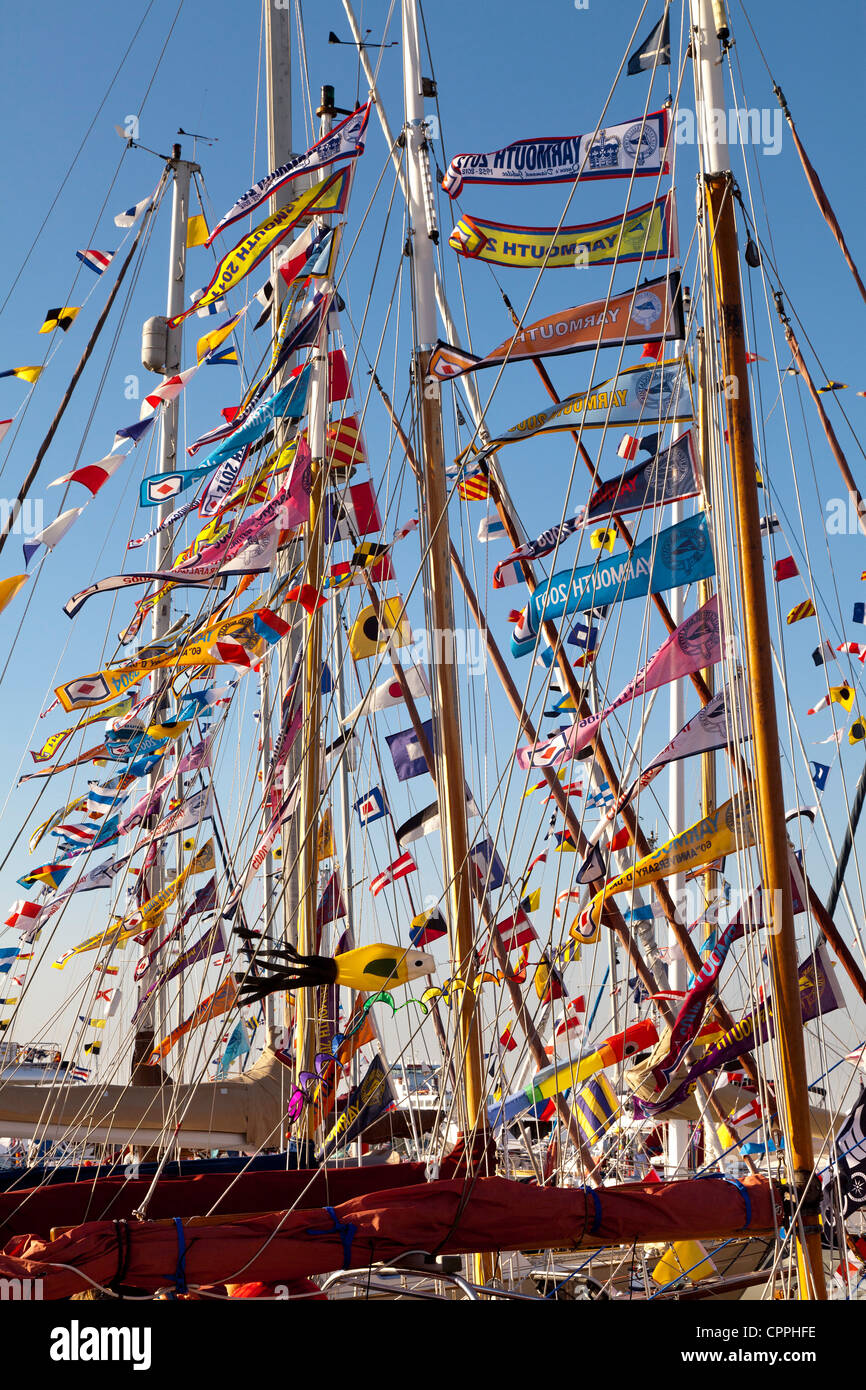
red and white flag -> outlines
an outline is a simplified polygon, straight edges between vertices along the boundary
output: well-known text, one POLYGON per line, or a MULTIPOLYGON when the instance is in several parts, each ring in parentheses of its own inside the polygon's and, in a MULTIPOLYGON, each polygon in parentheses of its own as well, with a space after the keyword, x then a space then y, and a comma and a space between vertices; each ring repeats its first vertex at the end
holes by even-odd
POLYGON ((630 461, 636 457, 640 446, 640 438, 626 434, 620 440, 617 450, 618 455, 625 460, 630 461))
POLYGON ((836 651, 846 653, 857 658, 861 664, 866 663, 866 646, 860 644, 856 642, 844 642, 836 647, 836 651))
POLYGON ((5 925, 9 927, 16 927, 20 930, 31 929, 35 927, 43 911, 42 905, 24 899, 15 901, 10 909, 9 915, 5 920, 5 925))
POLYGON ((407 851, 396 860, 370 882, 370 891, 375 897, 386 886, 417 871, 417 866, 411 855, 407 851))
POLYGON ((509 952, 538 938, 530 919, 522 909, 518 909, 517 913, 497 924, 504 948, 509 952))

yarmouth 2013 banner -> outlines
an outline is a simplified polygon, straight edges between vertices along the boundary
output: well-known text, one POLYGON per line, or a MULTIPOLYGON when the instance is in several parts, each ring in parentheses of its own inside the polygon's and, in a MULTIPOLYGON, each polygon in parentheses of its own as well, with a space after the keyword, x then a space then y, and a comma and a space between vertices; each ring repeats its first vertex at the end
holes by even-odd
POLYGON ((482 460, 502 446, 520 440, 558 432, 636 424, 646 427, 693 421, 688 364, 682 359, 670 359, 662 363, 640 364, 620 371, 617 376, 542 409, 491 439, 486 446, 475 454, 461 456, 458 462, 465 463, 464 477, 469 476, 482 460))
POLYGON ((429 374, 440 380, 448 380, 482 368, 520 361, 626 344, 655 342, 684 338, 684 329, 679 272, 673 271, 667 275, 632 288, 619 294, 555 312, 524 327, 482 358, 446 343, 439 343, 430 358, 429 374))
POLYGON ((449 165, 442 186, 451 198, 457 197, 466 183, 491 184, 526 184, 634 176, 655 176, 670 172, 665 156, 669 127, 669 112, 661 110, 643 117, 608 126, 588 134, 520 140, 498 150, 487 153, 468 153, 457 155, 449 165))
POLYGON ((538 632, 545 621, 608 604, 657 593, 715 575, 715 568, 706 517, 702 511, 652 536, 624 554, 613 556, 584 567, 568 569, 555 574, 535 590, 511 637, 511 651, 516 658, 534 650, 538 632))
POLYGON ((674 192, 653 201, 605 220, 562 227, 531 227, 503 224, 464 214, 453 230, 448 244, 460 255, 505 267, 538 269, 573 268, 577 265, 599 266, 678 256, 674 192))

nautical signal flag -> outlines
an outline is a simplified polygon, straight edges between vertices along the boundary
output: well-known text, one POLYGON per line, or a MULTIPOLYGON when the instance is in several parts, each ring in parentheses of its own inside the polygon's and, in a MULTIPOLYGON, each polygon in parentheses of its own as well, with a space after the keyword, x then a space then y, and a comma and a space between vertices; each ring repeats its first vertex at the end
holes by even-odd
POLYGON ((522 909, 518 909, 517 913, 499 922, 497 926, 505 951, 509 953, 519 947, 538 939, 537 934, 529 918, 522 909))
POLYGON ((826 639, 822 646, 815 649, 812 653, 812 658, 813 662, 817 667, 826 664, 831 660, 837 660, 836 652, 830 639, 826 639))
POLYGON ((381 788, 375 787, 355 803, 354 808, 362 825, 368 824, 384 817, 388 811, 387 803, 381 788))
POLYGON ((458 494, 465 501, 477 500, 484 500, 489 498, 489 477, 485 471, 481 471, 460 481, 457 488, 458 494))
POLYGON ((153 198, 154 194, 152 193, 144 199, 122 212, 116 215, 114 219, 114 223, 118 228, 125 229, 132 227, 144 212, 150 204, 153 198))
POLYGON ((62 308, 54 308, 47 311, 44 323, 38 331, 42 334, 54 331, 58 328, 66 332, 80 312, 80 307, 67 306, 62 308))
POLYGON ((386 886, 417 871, 417 866, 411 855, 407 852, 403 854, 370 882, 370 891, 375 897, 386 886))
POLYGON ((814 604, 811 599, 807 599, 793 607, 788 614, 785 622, 789 625, 811 616, 816 616, 816 610, 814 604))
POLYGON ((820 394, 834 392, 838 390, 848 389, 848 383, 829 382, 823 386, 817 388, 817 393, 820 394))
POLYGON ((74 482, 79 483, 85 487, 95 496, 102 486, 125 461, 126 456, 122 454, 109 455, 98 462, 77 469, 52 481, 48 486, 56 486, 74 482))
POLYGON ((491 890, 495 890, 502 886, 506 879, 505 871, 498 855, 493 848, 492 840, 488 837, 470 850, 469 856, 475 867, 481 881, 482 886, 491 890))
POLYGON ((10 428, 13 421, 10 417, 9 419, 0 420, 0 442, 1 442, 10 428))
POLYGON ((760 518, 759 527, 760 533, 764 538, 781 530, 781 524, 775 514, 760 518))
POLYGON ((366 455, 356 415, 351 415, 328 426, 326 432, 326 448, 328 461, 332 468, 351 470, 366 461, 366 455))
POLYGON ((626 434, 621 439, 617 448, 617 454, 622 458, 628 461, 632 460, 636 457, 639 450, 641 441, 639 437, 626 434))
POLYGON ((853 745, 860 741, 866 740, 866 727, 861 720, 856 720, 849 729, 849 743, 853 745))
POLYGON ((866 662, 866 646, 860 644, 856 642, 844 642, 837 647, 838 652, 846 653, 858 659, 862 665, 866 662))
POLYGON ((446 921, 439 907, 434 907, 418 914, 411 921, 409 934, 411 944, 417 948, 439 939, 446 935, 448 930, 446 921))
POLYGON ((360 611, 349 633, 349 644, 352 655, 357 660, 373 656, 385 649, 388 644, 398 647, 409 645, 412 640, 411 629, 407 619, 402 613, 403 602, 400 597, 382 599, 378 605, 368 605, 360 611))
POLYGON ((324 536, 326 544, 336 540, 352 540, 381 531, 382 523, 374 489, 370 482, 352 485, 338 493, 328 493, 325 499, 325 517, 324 536))
POLYGON ((43 370, 43 366, 24 366, 0 371, 0 378, 11 377, 16 377, 32 384, 37 380, 43 370))
POLYGON ((607 1129, 619 1110, 619 1102, 615 1093, 604 1075, 592 1079, 575 1094, 573 1101, 574 1109, 577 1120, 590 1142, 594 1143, 607 1129))
POLYGON ((838 703, 849 713, 854 703, 854 690, 845 683, 838 686, 829 687, 829 693, 818 702, 816 706, 807 710, 807 714, 813 714, 828 706, 832 703, 838 703))
POLYGON ((776 561, 774 565, 774 577, 777 582, 797 576, 799 573, 795 560, 792 556, 788 556, 776 561))
POLYGON ((536 889, 521 900, 519 906, 522 911, 527 912, 538 910, 540 905, 541 889, 536 889))
POLYGON ((810 761, 810 769, 814 785, 820 791, 824 790, 830 770, 829 766, 816 761, 810 761))
POLYGON ((75 251, 76 257, 85 265, 98 275, 102 275, 116 252, 105 252, 92 248, 75 251))
POLYGON ((291 631, 291 625, 287 623, 271 610, 266 607, 255 611, 253 620, 256 633, 264 639, 269 645, 273 645, 291 631))
POLYGON ((616 534, 614 530, 609 528, 599 528, 591 533, 590 538, 590 545, 593 550, 606 550, 611 553, 614 548, 616 538, 616 534))
POLYGON ((187 226, 187 248, 192 249, 206 243, 209 234, 207 224, 204 215, 199 214, 188 217, 187 226))
MULTIPOLYGON (((428 772, 428 766, 418 736, 413 728, 385 737, 393 759, 398 780, 405 781, 428 772)), ((434 748, 434 725, 432 719, 424 721, 422 728, 430 748, 434 748)))
POLYGON ((853 610, 853 621, 861 625, 866 624, 866 605, 862 602, 855 602, 853 610))
POLYGON ((196 347, 196 359, 199 363, 210 354, 215 354, 216 350, 224 341, 234 329, 242 317, 242 312, 235 314, 223 324, 202 336, 198 341, 196 347))

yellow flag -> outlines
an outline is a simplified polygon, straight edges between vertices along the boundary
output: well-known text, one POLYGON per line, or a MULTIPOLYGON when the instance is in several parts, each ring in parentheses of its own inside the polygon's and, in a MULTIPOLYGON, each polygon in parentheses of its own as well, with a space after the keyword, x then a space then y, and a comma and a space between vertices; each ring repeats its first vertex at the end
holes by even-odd
POLYGON ((80 312, 80 307, 66 306, 66 307, 51 309, 47 312, 45 320, 38 332, 42 334, 54 331, 59 328, 65 333, 80 312))
POLYGON ((0 581, 0 612, 2 612, 12 600, 27 581, 29 576, 25 573, 0 581))
POLYGON ((607 528, 599 528, 591 533, 590 538, 590 544, 592 549, 597 550, 605 550, 613 552, 616 536, 615 532, 611 529, 607 528))
POLYGON ((327 808, 319 825, 317 837, 317 859, 320 860, 334 857, 335 853, 331 813, 327 808))
POLYGON ((397 647, 408 645, 412 642, 411 630, 406 616, 400 617, 404 604, 400 597, 382 599, 378 607, 371 604, 363 608, 358 615, 349 633, 349 643, 352 654, 356 660, 375 655, 384 650, 390 640, 397 647))
POLYGON ((43 370, 43 366, 24 366, 11 369, 0 373, 0 376, 15 376, 32 384, 37 380, 43 370))
POLYGON ((205 334, 198 340, 196 350, 197 362, 201 362, 205 356, 221 344, 233 330, 239 321, 242 315, 238 313, 230 318, 226 323, 205 334))
POLYGON ((851 726, 849 732, 849 743, 853 745, 860 741, 866 739, 866 728, 861 720, 856 720, 851 726))
POLYGON ((756 836, 750 809, 741 798, 732 798, 712 814, 703 818, 681 834, 660 846, 629 869, 611 880, 597 893, 572 924, 569 935, 584 943, 598 940, 602 908, 607 898, 617 893, 643 887, 662 878, 694 868, 754 844, 756 836))
POLYGON ((209 233, 204 215, 194 215, 189 217, 187 225, 187 248, 191 249, 204 244, 207 240, 209 233))

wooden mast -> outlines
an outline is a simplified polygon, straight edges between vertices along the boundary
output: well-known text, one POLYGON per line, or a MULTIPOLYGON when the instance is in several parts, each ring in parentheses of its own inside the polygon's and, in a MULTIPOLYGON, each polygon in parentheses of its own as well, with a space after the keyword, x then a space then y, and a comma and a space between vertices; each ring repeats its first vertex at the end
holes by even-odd
POLYGON ((750 404, 734 204, 734 181, 716 113, 724 110, 720 49, 711 0, 691 0, 692 38, 699 119, 703 120, 703 174, 708 222, 706 233, 711 248, 724 377, 732 389, 726 390, 726 409, 755 763, 755 797, 764 888, 770 903, 768 945, 772 971, 776 1041, 780 1050, 786 1156, 797 1204, 796 1239, 800 1299, 826 1299, 818 1218, 819 1193, 810 1183, 814 1163, 809 1114, 805 1050, 797 968, 796 945, 771 651, 771 640, 763 567, 755 457, 750 404))

